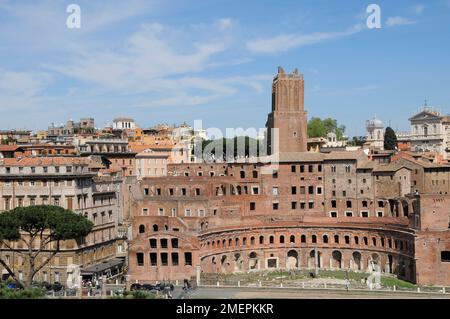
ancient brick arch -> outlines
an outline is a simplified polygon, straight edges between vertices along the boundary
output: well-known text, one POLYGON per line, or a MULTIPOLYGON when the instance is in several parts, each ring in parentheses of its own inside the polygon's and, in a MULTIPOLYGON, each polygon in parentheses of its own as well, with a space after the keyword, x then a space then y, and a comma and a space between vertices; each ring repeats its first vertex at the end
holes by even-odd
POLYGON ((402 274, 402 278, 408 278, 414 263, 413 253, 408 247, 408 241, 414 240, 406 238, 404 233, 393 230, 380 230, 375 233, 371 230, 367 230, 346 228, 330 230, 316 227, 303 227, 295 230, 280 228, 268 230, 264 229, 234 230, 235 236, 230 233, 213 233, 204 234, 204 242, 214 241, 226 244, 217 246, 211 245, 202 245, 201 255, 207 255, 215 258, 218 267, 212 264, 211 258, 202 259, 201 267, 206 271, 216 271, 224 273, 230 273, 238 271, 245 271, 260 270, 273 267, 287 269, 313 269, 317 267, 323 269, 347 269, 357 271, 373 271, 374 265, 384 272, 399 275, 399 262, 403 261, 402 268, 406 269, 402 274), (397 245, 389 245, 389 243, 397 242, 397 245), (270 240, 272 236, 274 240, 272 244, 270 240), (243 238, 250 238, 245 242, 243 238), (328 235, 328 241, 324 240, 328 235), (312 240, 315 235, 316 241, 312 240), (315 255, 317 251, 317 259, 315 255))

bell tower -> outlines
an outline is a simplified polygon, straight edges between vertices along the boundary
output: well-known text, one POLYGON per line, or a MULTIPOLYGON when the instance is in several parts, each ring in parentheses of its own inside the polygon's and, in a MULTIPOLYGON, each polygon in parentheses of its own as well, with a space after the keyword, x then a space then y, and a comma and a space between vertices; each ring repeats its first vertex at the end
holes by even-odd
POLYGON ((266 124, 267 132, 267 138, 268 154, 272 154, 276 152, 307 152, 307 114, 304 109, 304 82, 303 75, 299 74, 298 69, 294 70, 293 74, 286 74, 282 67, 278 67, 278 73, 273 80, 272 89, 272 112, 268 115, 268 119, 266 124))

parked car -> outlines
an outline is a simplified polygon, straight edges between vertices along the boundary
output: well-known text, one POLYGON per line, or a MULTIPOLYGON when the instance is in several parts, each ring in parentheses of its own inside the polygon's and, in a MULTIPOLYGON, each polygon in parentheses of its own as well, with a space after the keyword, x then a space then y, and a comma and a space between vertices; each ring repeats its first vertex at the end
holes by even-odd
POLYGON ((62 290, 63 289, 63 285, 61 283, 57 282, 55 282, 52 286, 52 288, 51 289, 56 292, 58 292, 62 290))
POLYGON ((23 287, 17 283, 16 282, 13 282, 9 283, 5 286, 9 289, 23 289, 23 287))
POLYGON ((142 289, 142 285, 138 283, 135 283, 131 285, 130 288, 131 291, 141 290, 142 289))
POLYGON ((155 290, 155 286, 150 284, 142 284, 141 286, 141 290, 151 291, 155 290))

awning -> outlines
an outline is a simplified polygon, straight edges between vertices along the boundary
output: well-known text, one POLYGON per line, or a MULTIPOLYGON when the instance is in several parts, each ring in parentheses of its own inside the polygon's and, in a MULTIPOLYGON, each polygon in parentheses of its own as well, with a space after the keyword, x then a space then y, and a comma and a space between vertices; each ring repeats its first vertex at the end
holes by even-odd
POLYGON ((84 275, 90 275, 98 273, 102 273, 107 270, 115 267, 119 267, 123 265, 124 264, 124 260, 119 258, 113 258, 102 262, 89 266, 81 268, 81 274, 84 275))

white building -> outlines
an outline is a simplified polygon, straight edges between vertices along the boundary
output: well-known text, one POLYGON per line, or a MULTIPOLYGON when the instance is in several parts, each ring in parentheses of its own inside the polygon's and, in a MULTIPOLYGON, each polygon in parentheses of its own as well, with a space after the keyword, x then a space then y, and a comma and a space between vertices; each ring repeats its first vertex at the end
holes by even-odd
POLYGON ((409 119, 411 126, 411 150, 417 152, 436 152, 443 155, 445 159, 450 159, 450 116, 442 116, 439 112, 432 108, 425 105, 419 112, 409 119))
POLYGON ((133 119, 124 117, 120 117, 113 120, 113 129, 116 130, 134 130, 136 126, 135 122, 133 119))
POLYGON ((377 119, 375 115, 374 118, 370 120, 366 121, 366 125, 367 139, 365 144, 365 148, 374 149, 383 149, 384 147, 384 126, 381 120, 377 119))

